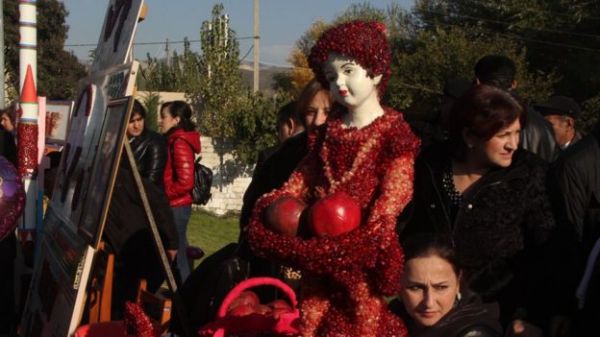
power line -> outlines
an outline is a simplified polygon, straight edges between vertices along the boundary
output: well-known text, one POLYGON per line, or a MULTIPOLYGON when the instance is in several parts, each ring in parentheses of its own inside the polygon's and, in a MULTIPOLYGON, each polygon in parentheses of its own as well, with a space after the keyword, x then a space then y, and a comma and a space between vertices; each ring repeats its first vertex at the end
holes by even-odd
MULTIPOLYGON (((592 34, 571 32, 562 30, 544 28, 524 27, 527 29, 543 32, 556 33, 570 35, 574 36, 587 37, 598 39, 600 39, 600 35, 596 35, 592 34)), ((513 23, 505 21, 485 18, 461 14, 452 13, 450 15, 459 18, 463 18, 472 20, 488 22, 501 24, 509 26, 513 24, 513 23)), ((438 11, 430 10, 423 10, 423 12, 431 14, 442 15, 449 15, 449 14, 438 11)))
MULTIPOLYGON (((165 41, 152 41, 150 42, 135 42, 132 44, 133 46, 148 45, 159 45, 164 44, 167 42, 165 41)), ((64 47, 93 47, 97 46, 97 43, 82 43, 78 44, 65 44, 64 47)), ((202 41, 200 40, 185 40, 171 41, 169 38, 168 43, 171 44, 182 44, 187 42, 192 43, 197 43, 202 41)), ((236 40, 245 40, 252 39, 255 37, 253 36, 245 36, 243 37, 237 37, 236 40)))
MULTIPOLYGON (((572 18, 573 16, 569 14, 554 11, 546 9, 540 9, 524 8, 524 10, 528 11, 531 13, 540 13, 538 12, 546 13, 558 16, 568 17, 572 18)), ((600 17, 594 16, 587 16, 582 19, 591 20, 600 20, 600 17)), ((472 3, 476 4, 480 4, 480 0, 471 0, 472 3)))
MULTIPOLYGON (((494 34, 508 37, 514 39, 536 43, 548 45, 555 47, 562 48, 575 49, 594 52, 600 52, 600 49, 584 47, 562 43, 544 40, 529 38, 519 35, 512 33, 506 33, 494 32, 494 34)), ((445 26, 449 26, 463 28, 465 27, 458 24, 447 23, 445 22, 434 22, 430 20, 421 20, 425 22, 431 24, 437 24, 445 26)))
POLYGON ((251 51, 252 51, 254 47, 255 46, 251 45, 247 52, 244 55, 240 60, 239 63, 240 61, 240 63, 244 61, 251 51))

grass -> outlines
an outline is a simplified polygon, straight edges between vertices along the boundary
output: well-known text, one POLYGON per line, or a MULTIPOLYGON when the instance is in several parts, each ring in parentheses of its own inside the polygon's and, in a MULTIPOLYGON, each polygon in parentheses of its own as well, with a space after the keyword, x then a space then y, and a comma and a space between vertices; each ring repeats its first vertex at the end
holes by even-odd
MULTIPOLYGON (((206 257, 210 255, 231 242, 237 242, 239 231, 239 218, 236 214, 222 217, 216 216, 206 212, 200 211, 193 211, 188 227, 188 240, 190 245, 197 246, 203 249, 206 257)), ((196 265, 202 260, 196 261, 196 265)))

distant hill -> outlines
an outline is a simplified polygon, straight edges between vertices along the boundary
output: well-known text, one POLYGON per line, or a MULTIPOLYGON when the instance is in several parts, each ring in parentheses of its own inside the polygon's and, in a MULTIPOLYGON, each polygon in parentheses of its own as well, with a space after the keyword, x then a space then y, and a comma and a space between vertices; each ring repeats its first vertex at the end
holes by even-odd
MULTIPOLYGON (((274 74, 291 70, 291 67, 283 67, 273 66, 261 64, 260 69, 259 90, 265 93, 273 93, 273 80, 274 74)), ((242 62, 240 68, 242 72, 242 76, 245 83, 251 88, 253 84, 253 62, 242 62)))
MULTIPOLYGON (((276 73, 289 71, 293 68, 289 67, 284 67, 261 64, 260 67, 260 71, 259 90, 267 95, 273 93, 273 78, 276 73)), ((243 81, 251 88, 253 84, 253 63, 245 61, 239 66, 242 73, 243 81)), ((140 67, 144 68, 147 64, 145 59, 137 59, 140 63, 140 67)))

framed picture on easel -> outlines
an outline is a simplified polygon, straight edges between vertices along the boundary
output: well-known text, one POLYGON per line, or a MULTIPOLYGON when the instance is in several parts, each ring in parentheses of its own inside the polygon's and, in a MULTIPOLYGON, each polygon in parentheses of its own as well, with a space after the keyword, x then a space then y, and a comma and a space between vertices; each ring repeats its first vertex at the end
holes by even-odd
POLYGON ((64 144, 66 140, 68 123, 74 105, 74 101, 56 101, 48 100, 46 103, 46 126, 45 131, 46 143, 59 145, 64 144))
POLYGON ((93 162, 88 188, 78 229, 78 233, 94 248, 98 247, 103 226, 106 219, 117 172, 120 162, 125 135, 130 113, 133 103, 133 97, 124 98, 110 101, 107 107, 101 133, 97 152, 93 162))
POLYGON ((59 212, 68 219, 67 224, 77 233, 83 208, 83 203, 89 190, 91 172, 93 168, 93 163, 101 141, 101 136, 108 104, 114 99, 133 95, 135 80, 139 63, 133 62, 128 64, 110 68, 82 80, 80 92, 71 116, 65 144, 62 153, 62 157, 57 174, 51 202, 59 212))

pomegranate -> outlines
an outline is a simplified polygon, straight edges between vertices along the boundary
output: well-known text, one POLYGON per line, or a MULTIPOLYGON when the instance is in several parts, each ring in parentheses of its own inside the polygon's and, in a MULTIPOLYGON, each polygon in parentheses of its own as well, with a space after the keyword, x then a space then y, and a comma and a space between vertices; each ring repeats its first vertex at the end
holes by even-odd
POLYGON ((345 192, 336 192, 317 201, 309 210, 308 219, 308 223, 313 233, 318 236, 336 236, 350 231, 356 228, 360 225, 361 217, 361 209, 359 203, 345 192))
POLYGON ((271 203, 267 208, 265 214, 265 222, 268 228, 278 233, 290 236, 294 236, 297 234, 300 223, 300 218, 307 205, 300 199, 290 196, 282 196, 271 203))
POLYGON ((240 295, 232 301, 228 308, 228 312, 231 312, 239 306, 247 306, 253 308, 257 305, 260 301, 258 297, 254 292, 250 291, 245 291, 241 293, 240 294, 240 295))

